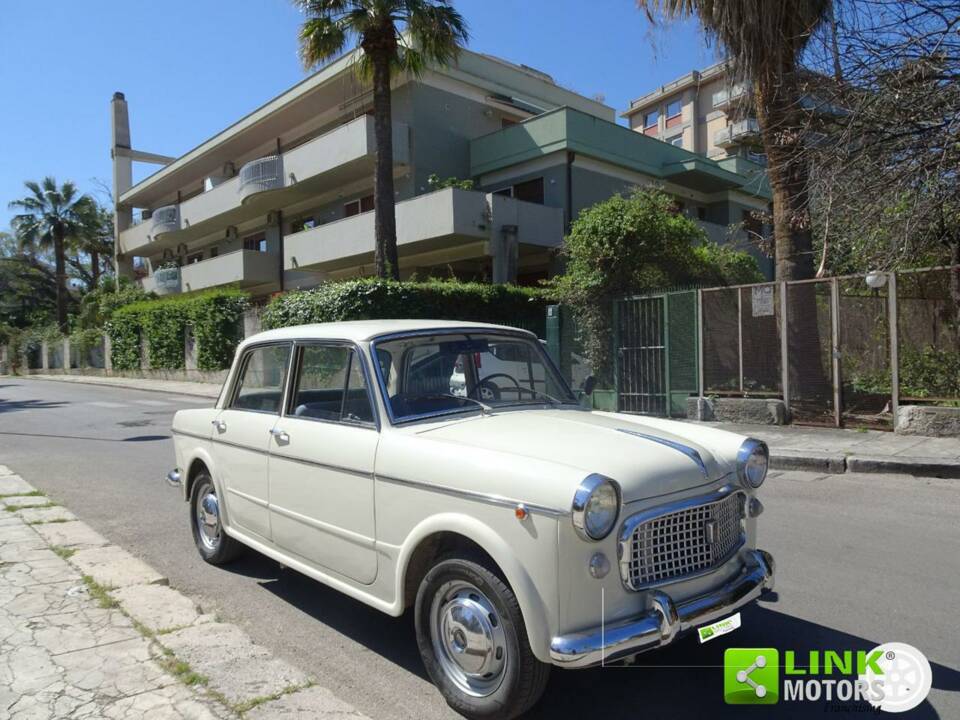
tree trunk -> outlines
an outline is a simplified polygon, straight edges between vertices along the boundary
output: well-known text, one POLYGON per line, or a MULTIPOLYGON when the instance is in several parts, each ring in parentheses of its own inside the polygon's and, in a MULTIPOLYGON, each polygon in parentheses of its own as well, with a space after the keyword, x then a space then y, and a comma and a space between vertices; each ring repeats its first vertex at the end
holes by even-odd
POLYGON ((376 53, 371 59, 373 66, 373 87, 375 138, 377 150, 374 184, 375 220, 375 268, 378 277, 399 280, 399 270, 396 228, 393 168, 391 96, 390 79, 390 58, 383 53, 376 53))
POLYGON ((61 332, 65 334, 68 332, 67 307, 66 266, 64 242, 64 238, 61 233, 57 233, 54 238, 55 263, 56 279, 56 302, 57 324, 61 332))
POLYGON ((92 290, 96 289, 99 285, 101 272, 100 263, 100 253, 92 249, 90 253, 91 262, 92 290))

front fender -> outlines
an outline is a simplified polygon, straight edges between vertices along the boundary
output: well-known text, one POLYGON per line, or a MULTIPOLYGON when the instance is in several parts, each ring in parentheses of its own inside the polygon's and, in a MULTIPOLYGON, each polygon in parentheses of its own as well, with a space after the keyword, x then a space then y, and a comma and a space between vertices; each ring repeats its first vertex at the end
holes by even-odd
MULTIPOLYGON (((550 622, 556 603, 548 603, 548 597, 556 598, 556 587, 545 587, 545 578, 534 579, 524 562, 524 553, 502 535, 477 518, 459 513, 444 513, 430 516, 414 527, 407 537, 398 554, 395 593, 398 614, 403 612, 405 579, 411 558, 417 547, 430 535, 445 532, 461 535, 479 545, 497 564, 518 600, 531 648, 537 658, 543 662, 550 662, 549 648, 551 639, 550 622)), ((540 558, 539 567, 547 566, 555 579, 557 543, 556 519, 532 514, 529 518, 537 523, 537 531, 533 536, 538 547, 549 541, 554 556, 548 564, 545 557, 540 558)))

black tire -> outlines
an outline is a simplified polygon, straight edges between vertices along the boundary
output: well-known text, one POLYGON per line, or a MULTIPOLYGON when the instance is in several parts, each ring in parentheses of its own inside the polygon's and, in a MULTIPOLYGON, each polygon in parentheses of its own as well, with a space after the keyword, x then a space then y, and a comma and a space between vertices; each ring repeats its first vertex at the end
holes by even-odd
POLYGON ((190 505, 190 521, 194 542, 202 558, 207 562, 214 565, 221 565, 229 562, 237 557, 243 551, 243 545, 225 533, 220 522, 219 504, 217 501, 216 520, 216 541, 211 540, 211 525, 207 524, 207 532, 201 529, 202 522, 200 517, 201 513, 198 507, 203 500, 211 494, 216 500, 216 489, 208 472, 204 470, 197 475, 192 486, 190 505))
MULTIPOLYGON (((416 597, 415 616, 418 647, 427 672, 451 708, 468 718, 479 720, 508 720, 524 713, 537 702, 545 690, 551 666, 538 660, 531 650, 519 605, 513 591, 498 574, 475 560, 459 557, 451 557, 436 564, 422 580, 416 597), (456 628, 456 620, 444 626, 442 617, 452 617, 436 610, 474 600, 480 602, 480 607, 491 605, 495 613, 486 616, 497 634, 491 648, 503 647, 503 665, 492 680, 482 676, 476 679, 481 683, 491 683, 471 692, 463 687, 464 676, 458 679, 461 668, 451 659, 456 640, 456 629, 450 634, 451 640, 446 643, 434 637, 436 628, 456 628), (470 586, 480 593, 472 593, 470 586)), ((476 662, 477 654, 464 653, 459 656, 469 662, 476 662)), ((484 662, 496 662, 497 651, 493 650, 484 662)))

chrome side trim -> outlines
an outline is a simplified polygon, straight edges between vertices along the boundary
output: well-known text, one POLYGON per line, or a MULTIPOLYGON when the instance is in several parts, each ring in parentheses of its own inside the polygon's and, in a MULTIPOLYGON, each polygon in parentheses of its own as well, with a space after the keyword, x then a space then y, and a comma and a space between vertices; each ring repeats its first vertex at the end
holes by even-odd
POLYGON ((617 428, 620 432, 645 439, 665 446, 675 450, 685 455, 697 464, 705 479, 709 479, 708 471, 700 453, 692 447, 660 437, 622 428, 617 428))
MULTIPOLYGON (((274 450, 270 452, 271 458, 279 460, 284 460, 292 462, 321 468, 333 471, 365 478, 373 478, 373 473, 336 465, 309 460, 294 456, 283 454, 274 450)), ((366 429, 373 429, 371 426, 366 429)))
POLYGON ((228 494, 229 493, 265 509, 269 508, 269 503, 265 500, 256 497, 232 488, 226 488, 228 494))
POLYGON ((615 623, 555 637, 551 640, 550 655, 553 663, 565 668, 581 668, 614 661, 642 652, 669 644, 682 634, 726 615, 756 599, 766 589, 773 589, 775 568, 772 556, 763 550, 748 550, 743 553, 744 565, 739 575, 711 592, 676 604, 665 592, 655 591, 650 594, 650 609, 644 614, 615 623))
POLYGON ((712 572, 731 558, 744 545, 746 538, 742 532, 738 542, 725 558, 713 566, 681 577, 670 578, 657 583, 651 583, 635 588, 630 581, 631 546, 633 533, 637 526, 661 516, 698 506, 713 503, 735 494, 747 495, 742 489, 733 484, 727 484, 713 492, 656 506, 629 516, 623 521, 618 542, 618 555, 621 579, 626 589, 632 591, 638 591, 695 578, 712 572))
POLYGON ((172 428, 170 432, 174 435, 178 435, 197 439, 206 441, 210 441, 213 439, 209 436, 205 436, 198 434, 185 431, 179 430, 172 428))
POLYGON ((377 480, 416 488, 471 500, 515 509, 518 504, 522 504, 529 511, 552 517, 561 517, 569 514, 569 511, 561 510, 531 503, 522 500, 507 498, 496 495, 474 491, 459 489, 417 481, 408 480, 376 474, 377 480))
POLYGON ((300 523, 331 534, 358 545, 373 549, 375 546, 375 539, 318 520, 287 509, 274 504, 268 504, 270 510, 290 519, 300 523))

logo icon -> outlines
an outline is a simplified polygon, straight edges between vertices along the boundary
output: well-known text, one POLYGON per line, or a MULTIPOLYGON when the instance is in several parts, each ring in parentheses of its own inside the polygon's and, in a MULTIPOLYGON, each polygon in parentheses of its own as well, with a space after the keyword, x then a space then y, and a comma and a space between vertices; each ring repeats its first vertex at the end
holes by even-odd
POLYGON ((779 651, 773 648, 727 648, 724 655, 724 699, 727 704, 776 704, 779 699, 780 688, 779 681, 779 651))
POLYGON ((885 712, 899 713, 913 709, 923 702, 929 693, 932 683, 932 670, 926 657, 917 649, 905 643, 892 642, 879 645, 871 653, 881 653, 876 663, 883 671, 879 674, 868 664, 859 678, 861 682, 866 682, 869 686, 882 688, 881 699, 870 698, 871 705, 885 712))

